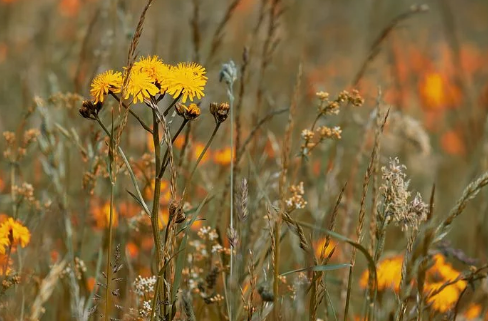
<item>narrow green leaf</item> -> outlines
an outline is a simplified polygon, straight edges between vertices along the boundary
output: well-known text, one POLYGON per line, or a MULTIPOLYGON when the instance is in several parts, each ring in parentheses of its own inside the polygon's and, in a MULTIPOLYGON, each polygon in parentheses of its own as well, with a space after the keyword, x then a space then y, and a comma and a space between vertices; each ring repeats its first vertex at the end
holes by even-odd
POLYGON ((344 264, 324 265, 319 265, 303 268, 290 271, 281 274, 281 276, 283 276, 298 272, 309 271, 330 271, 340 269, 345 267, 349 267, 352 265, 350 264, 346 263, 344 264))
POLYGON ((364 255, 368 262, 368 267, 370 272, 374 277, 375 282, 374 283, 373 288, 376 288, 377 282, 377 278, 376 267, 373 259, 369 253, 367 249, 360 244, 340 234, 327 229, 322 228, 308 223, 302 222, 297 222, 301 225, 329 235, 334 238, 345 242, 349 244, 357 249, 364 255))

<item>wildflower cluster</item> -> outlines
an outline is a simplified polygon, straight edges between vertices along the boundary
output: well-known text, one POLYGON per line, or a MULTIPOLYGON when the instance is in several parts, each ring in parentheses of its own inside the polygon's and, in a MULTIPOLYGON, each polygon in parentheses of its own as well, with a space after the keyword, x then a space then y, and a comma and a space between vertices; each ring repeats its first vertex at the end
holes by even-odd
POLYGON ((87 269, 85 264, 83 260, 78 257, 74 257, 74 264, 71 263, 67 265, 60 275, 60 279, 68 276, 72 273, 74 273, 74 277, 78 280, 82 279, 84 273, 86 273, 87 269))
POLYGON ((12 162, 17 162, 23 159, 27 152, 27 148, 32 144, 36 142, 38 137, 40 133, 38 129, 30 129, 24 132, 22 139, 18 139, 15 133, 8 131, 3 132, 3 135, 6 142, 6 146, 3 152, 4 158, 12 162))
POLYGON ((135 293, 140 299, 139 305, 137 310, 138 316, 142 318, 150 316, 152 309, 151 304, 151 300, 154 295, 154 289, 157 281, 156 276, 147 277, 145 278, 140 275, 133 281, 133 288, 135 293))
POLYGON ((92 82, 90 92, 93 99, 93 104, 103 103, 107 94, 116 94, 121 93, 124 99, 128 100, 132 100, 132 103, 144 102, 144 100, 155 96, 168 94, 172 96, 176 99, 181 97, 183 104, 188 100, 192 101, 196 98, 201 99, 204 95, 203 91, 207 81, 205 68, 195 63, 180 63, 175 66, 167 65, 157 56, 141 57, 131 68, 126 68, 123 73, 111 70, 109 70, 96 76, 92 82))
POLYGON ((307 202, 303 197, 304 193, 305 194, 303 181, 302 183, 301 181, 298 185, 293 185, 290 187, 290 191, 292 194, 292 196, 286 200, 287 211, 290 212, 296 209, 302 209, 306 206, 307 202))
POLYGON ((353 90, 352 93, 343 90, 334 100, 329 100, 329 93, 321 91, 315 94, 319 101, 318 108, 318 113, 311 129, 304 129, 301 134, 303 141, 301 148, 301 154, 304 156, 310 155, 311 151, 319 145, 323 141, 328 139, 341 140, 342 129, 338 126, 330 127, 324 125, 317 127, 315 126, 320 118, 325 116, 336 115, 339 113, 341 105, 348 103, 352 104, 354 106, 362 106, 364 99, 359 94, 358 90, 353 90))

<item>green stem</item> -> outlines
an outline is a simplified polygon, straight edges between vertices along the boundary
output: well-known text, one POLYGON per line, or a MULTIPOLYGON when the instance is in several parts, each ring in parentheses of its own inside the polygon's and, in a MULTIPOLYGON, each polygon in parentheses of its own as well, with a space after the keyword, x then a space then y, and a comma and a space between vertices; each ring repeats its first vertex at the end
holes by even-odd
MULTIPOLYGON (((168 158, 169 154, 169 149, 170 147, 168 146, 164 156, 163 159, 163 163, 162 161, 163 166, 162 166, 158 175, 159 178, 162 178, 169 162, 168 158)), ((173 144, 185 126, 189 121, 185 119, 175 134, 171 141, 171 144, 173 144)))
MULTIPOLYGON (((109 157, 110 179, 110 204, 109 215, 108 238, 107 260, 106 267, 106 277, 105 300, 105 316, 104 314, 105 321, 109 321, 110 303, 111 302, 110 297, 111 260, 112 237, 113 231, 113 217, 114 195, 114 187, 115 179, 113 162, 114 158, 114 144, 113 133, 114 127, 112 126, 111 131, 109 136, 110 140, 109 157)), ((112 112, 112 123, 113 125, 113 110, 112 112)))
POLYGON ((162 115, 167 116, 172 107, 176 104, 182 95, 182 93, 180 93, 167 108, 162 115))
POLYGON ((185 187, 185 191, 188 186, 188 185, 196 170, 199 164, 206 152, 214 138, 216 133, 219 128, 221 123, 217 123, 212 133, 210 138, 202 152, 200 154, 195 165, 194 166, 192 171, 190 175, 187 183, 185 187))
MULTIPOLYGON (((161 179, 157 175, 155 178, 155 183, 153 201, 153 205, 151 215, 151 223, 155 246, 156 262, 158 277, 157 275, 158 280, 157 285, 158 285, 155 289, 152 305, 151 320, 154 320, 156 305, 161 287, 162 287, 161 282, 159 282, 159 272, 161 260, 160 252, 161 250, 161 242, 159 230, 159 202, 161 191, 161 179)), ((154 147, 156 172, 157 174, 160 170, 161 162, 160 158, 159 127, 156 111, 152 108, 153 120, 153 143, 154 147)), ((165 292, 163 290, 163 301, 164 303, 165 292)))

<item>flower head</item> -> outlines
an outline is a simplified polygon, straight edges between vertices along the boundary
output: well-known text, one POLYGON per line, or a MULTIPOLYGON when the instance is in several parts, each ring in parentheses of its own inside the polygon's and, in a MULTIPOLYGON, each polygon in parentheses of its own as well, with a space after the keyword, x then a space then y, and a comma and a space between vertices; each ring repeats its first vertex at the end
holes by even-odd
POLYGON ((466 288, 467 282, 463 280, 456 281, 457 278, 461 276, 461 273, 452 267, 449 263, 445 261, 445 257, 440 254, 434 255, 434 265, 427 272, 424 290, 427 295, 427 303, 431 304, 431 308, 439 312, 444 313, 452 309, 455 305, 464 289, 466 288), (444 287, 445 283, 457 281, 451 284, 444 287), (438 291, 442 286, 443 288, 439 293, 438 291))
POLYGON ((113 70, 109 70, 100 74, 95 77, 91 84, 91 88, 90 92, 94 99, 94 103, 103 102, 104 100, 104 96, 110 92, 115 93, 119 93, 121 89, 122 83, 122 74, 119 72, 114 72, 113 70))
POLYGON ((170 68, 168 65, 164 64, 162 60, 157 56, 151 56, 153 57, 148 56, 147 58, 143 57, 138 61, 133 64, 132 70, 139 72, 145 72, 151 78, 152 82, 161 88, 162 93, 168 88, 163 88, 162 84, 164 83, 166 78, 168 77, 170 72, 170 68))
POLYGON ((197 104, 191 103, 188 107, 183 104, 179 103, 178 102, 175 106, 175 107, 177 114, 183 117, 187 120, 193 120, 200 116, 200 109, 197 104))
POLYGON ((27 246, 30 241, 31 235, 29 231, 20 221, 16 221, 12 218, 8 218, 7 220, 0 225, 0 239, 7 239, 12 246, 18 245, 19 244, 23 247, 27 246))
POLYGON ((125 94, 124 99, 128 99, 131 95, 133 98, 133 103, 137 103, 138 101, 143 102, 145 98, 148 98, 157 94, 159 90, 153 82, 153 78, 147 72, 135 69, 137 70, 131 70, 130 75, 125 94))
MULTIPOLYGON (((92 209, 92 214, 97 228, 99 229, 103 229, 109 226, 110 220, 110 204, 111 203, 107 202, 102 206, 94 206, 92 209)), ((112 226, 116 227, 118 224, 118 214, 114 207, 112 214, 112 226)))
MULTIPOLYGON (((403 261, 403 255, 398 255, 393 257, 385 259, 379 262, 377 266, 377 277, 378 283, 377 287, 379 291, 388 289, 388 288, 392 289, 396 292, 399 292, 401 277, 401 273, 403 261)), ((360 281, 360 285, 362 288, 366 288, 368 284, 369 276, 369 272, 367 269, 362 275, 360 281)))
POLYGON ((195 96, 200 100, 204 95, 203 91, 207 81, 205 68, 195 63, 179 63, 177 66, 171 67, 167 77, 162 84, 162 89, 167 88, 166 92, 176 98, 180 96, 182 97, 182 102, 185 103, 189 97, 192 102, 195 96))

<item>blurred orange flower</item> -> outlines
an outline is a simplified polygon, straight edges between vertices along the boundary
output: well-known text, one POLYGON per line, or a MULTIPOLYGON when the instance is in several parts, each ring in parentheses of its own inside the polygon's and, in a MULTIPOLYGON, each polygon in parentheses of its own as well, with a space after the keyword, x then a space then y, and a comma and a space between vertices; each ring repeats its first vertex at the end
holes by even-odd
MULTIPOLYGON (((104 229, 108 227, 110 219, 110 202, 107 201, 103 206, 93 206, 91 212, 92 210, 92 215, 94 219, 95 223, 97 229, 104 229)), ((118 214, 114 207, 113 211, 112 224, 113 228, 114 227, 118 226, 118 214)))
POLYGON ((443 288, 438 294, 431 295, 436 291, 442 287, 445 283, 453 281, 461 275, 461 273, 455 269, 448 263, 446 262, 445 257, 441 254, 436 254, 434 257, 434 265, 427 271, 424 291, 427 296, 427 303, 431 304, 431 308, 442 313, 449 311, 454 307, 460 295, 467 285, 467 281, 460 280, 443 288))
POLYGON ((80 0, 61 0, 58 6, 58 8, 61 14, 67 17, 73 17, 77 15, 80 9, 81 4, 80 0))
MULTIPOLYGON (((205 147, 205 144, 198 142, 196 142, 193 147, 193 158, 197 161, 200 155, 203 151, 205 147)), ((205 163, 206 162, 210 159, 210 150, 207 150, 200 163, 201 164, 205 163)))
POLYGON ((424 106, 427 110, 443 110, 447 108, 457 107, 461 102, 461 91, 444 75, 438 72, 431 72, 425 74, 419 83, 420 98, 424 106))
MULTIPOLYGON (((324 237, 314 242, 314 248, 316 257, 319 258, 321 257, 322 249, 325 246, 326 242, 326 237, 324 237)), ((338 252, 337 243, 332 240, 330 240, 328 245, 326 249, 325 248, 324 256, 325 258, 329 256, 332 250, 334 250, 333 256, 331 257, 336 257, 338 256, 338 252)))
POLYGON ((473 320, 479 317, 482 311, 482 309, 481 305, 477 304, 471 303, 468 307, 464 313, 464 316, 466 320, 473 320))
POLYGON ((235 150, 233 154, 231 150, 231 149, 232 148, 228 147, 220 150, 217 150, 214 152, 213 159, 215 163, 225 166, 229 165, 231 162, 233 157, 235 157, 235 150))
POLYGON ((96 283, 96 281, 94 277, 89 277, 86 281, 86 285, 89 292, 92 292, 94 290, 96 283))
MULTIPOLYGON (((170 188, 168 181, 161 181, 160 204, 163 205, 168 205, 171 199, 171 195, 170 188)), ((156 182, 152 181, 150 186, 147 186, 144 190, 144 196, 146 199, 150 199, 153 197, 154 191, 155 183, 156 182)))
MULTIPOLYGON (((398 293, 400 285, 401 277, 401 272, 403 261, 403 255, 397 255, 390 258, 384 259, 378 263, 377 268, 378 290, 385 290, 389 288, 393 290, 398 293)), ((369 270, 365 270, 362 275, 360 281, 360 286, 365 289, 368 285, 369 275, 369 270)))
POLYGON ((466 154, 466 148, 464 143, 458 131, 452 130, 451 130, 444 133, 441 138, 441 145, 443 150, 447 153, 451 155, 459 155, 461 156, 466 154))
POLYGON ((134 258, 138 256, 139 250, 138 246, 133 242, 128 242, 126 245, 126 252, 130 258, 134 258))

